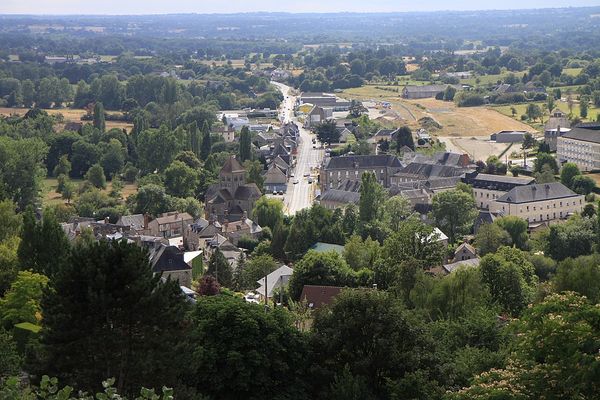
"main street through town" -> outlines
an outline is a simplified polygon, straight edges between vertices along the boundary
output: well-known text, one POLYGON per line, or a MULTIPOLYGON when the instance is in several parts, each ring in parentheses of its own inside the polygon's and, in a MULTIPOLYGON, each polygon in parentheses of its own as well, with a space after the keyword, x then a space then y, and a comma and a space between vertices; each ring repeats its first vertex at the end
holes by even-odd
POLYGON ((297 212, 303 209, 311 206, 314 200, 315 190, 318 186, 317 181, 318 170, 324 157, 324 150, 321 148, 313 148, 312 140, 315 136, 301 126, 302 125, 294 115, 294 107, 297 97, 293 95, 292 88, 281 83, 273 82, 284 94, 284 98, 280 110, 280 117, 283 122, 295 122, 299 127, 300 135, 296 157, 296 165, 294 171, 295 177, 291 178, 288 183, 287 190, 283 197, 285 211, 289 215, 293 215, 297 212), (294 184, 295 180, 299 182, 294 184))

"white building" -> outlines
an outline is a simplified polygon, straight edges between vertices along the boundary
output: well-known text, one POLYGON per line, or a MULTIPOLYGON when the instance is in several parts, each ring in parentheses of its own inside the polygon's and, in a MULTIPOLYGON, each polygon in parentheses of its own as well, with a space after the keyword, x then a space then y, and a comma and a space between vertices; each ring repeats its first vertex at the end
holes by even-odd
POLYGON ((552 183, 538 184, 515 187, 507 193, 489 204, 489 208, 490 212, 501 215, 506 216, 510 215, 519 217, 527 221, 531 227, 558 220, 567 218, 574 213, 580 213, 585 205, 584 196, 577 194, 569 189, 561 183, 556 182, 552 183))
POLYGON ((590 171, 600 169, 600 123, 588 123, 584 124, 580 124, 562 136, 557 138, 557 155, 560 162, 571 162, 576 164, 581 171, 590 171))

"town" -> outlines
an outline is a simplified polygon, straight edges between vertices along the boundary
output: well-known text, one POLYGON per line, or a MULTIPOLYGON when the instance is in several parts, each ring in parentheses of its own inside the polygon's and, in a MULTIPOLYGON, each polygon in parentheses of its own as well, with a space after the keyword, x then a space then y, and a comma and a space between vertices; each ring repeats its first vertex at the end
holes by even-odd
POLYGON ((452 11, 316 13, 211 13, 200 4, 196 14, 157 13, 112 15, 47 13, 25 5, 0 6, 0 360, 1 399, 80 400, 95 398, 208 400, 213 399, 597 399, 600 388, 600 53, 594 45, 600 40, 600 7, 452 11))

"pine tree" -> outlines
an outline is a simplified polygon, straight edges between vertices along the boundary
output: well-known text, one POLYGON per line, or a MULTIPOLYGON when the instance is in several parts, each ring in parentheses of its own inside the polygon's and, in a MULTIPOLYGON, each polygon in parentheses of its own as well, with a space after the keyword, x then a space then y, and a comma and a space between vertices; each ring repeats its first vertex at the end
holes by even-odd
POLYGON ((105 131, 105 113, 103 105, 101 102, 97 102, 94 107, 93 114, 93 127, 103 132, 105 131))
POLYGON ((196 121, 193 121, 189 126, 190 146, 190 150, 197 156, 195 157, 201 158, 201 154, 200 137, 196 121))
POLYGON ((404 146, 406 146, 413 150, 415 149, 414 141, 413 139, 412 132, 408 126, 404 126, 399 128, 395 135, 396 145, 396 150, 399 151, 404 146))
POLYGON ((201 145, 200 158, 205 161, 210 154, 212 145, 210 135, 210 127, 207 121, 205 121, 203 125, 202 132, 202 141, 201 145))
POLYGON ((33 208, 29 207, 24 214, 23 221, 23 227, 18 252, 21 269, 29 269, 33 271, 50 277, 54 275, 65 262, 70 253, 70 244, 54 214, 50 209, 45 210, 43 217, 41 222, 37 222, 34 213, 33 208))
POLYGON ((175 356, 184 331, 182 325, 187 307, 176 281, 163 281, 159 275, 154 276, 145 251, 136 245, 121 241, 102 241, 83 246, 76 246, 69 260, 50 282, 50 288, 42 298, 42 310, 44 317, 44 327, 41 340, 46 357, 40 365, 40 370, 85 390, 97 389, 100 382, 108 377, 115 377, 118 390, 129 394, 141 386, 152 388, 164 385, 172 387, 180 367, 175 356))
POLYGON ((221 251, 218 248, 212 255, 209 261, 207 274, 214 275, 220 285, 228 288, 232 287, 233 279, 233 272, 231 266, 221 251))
POLYGON ((137 141, 139 136, 144 130, 148 129, 146 122, 143 116, 139 115, 134 118, 134 122, 133 127, 131 133, 131 137, 132 137, 135 144, 137 144, 137 141))
POLYGON ((241 162, 252 159, 251 146, 251 135, 249 130, 247 126, 244 126, 241 131, 240 136, 239 154, 241 162))

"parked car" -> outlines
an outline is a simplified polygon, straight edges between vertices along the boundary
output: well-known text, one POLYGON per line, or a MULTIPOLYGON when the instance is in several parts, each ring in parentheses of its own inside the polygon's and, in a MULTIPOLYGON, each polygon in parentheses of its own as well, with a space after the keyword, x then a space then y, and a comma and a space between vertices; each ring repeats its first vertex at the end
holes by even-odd
POLYGON ((272 193, 273 195, 277 195, 277 191, 275 189, 272 193))
POLYGON ((279 195, 283 195, 284 193, 281 189, 278 193, 279 195))

